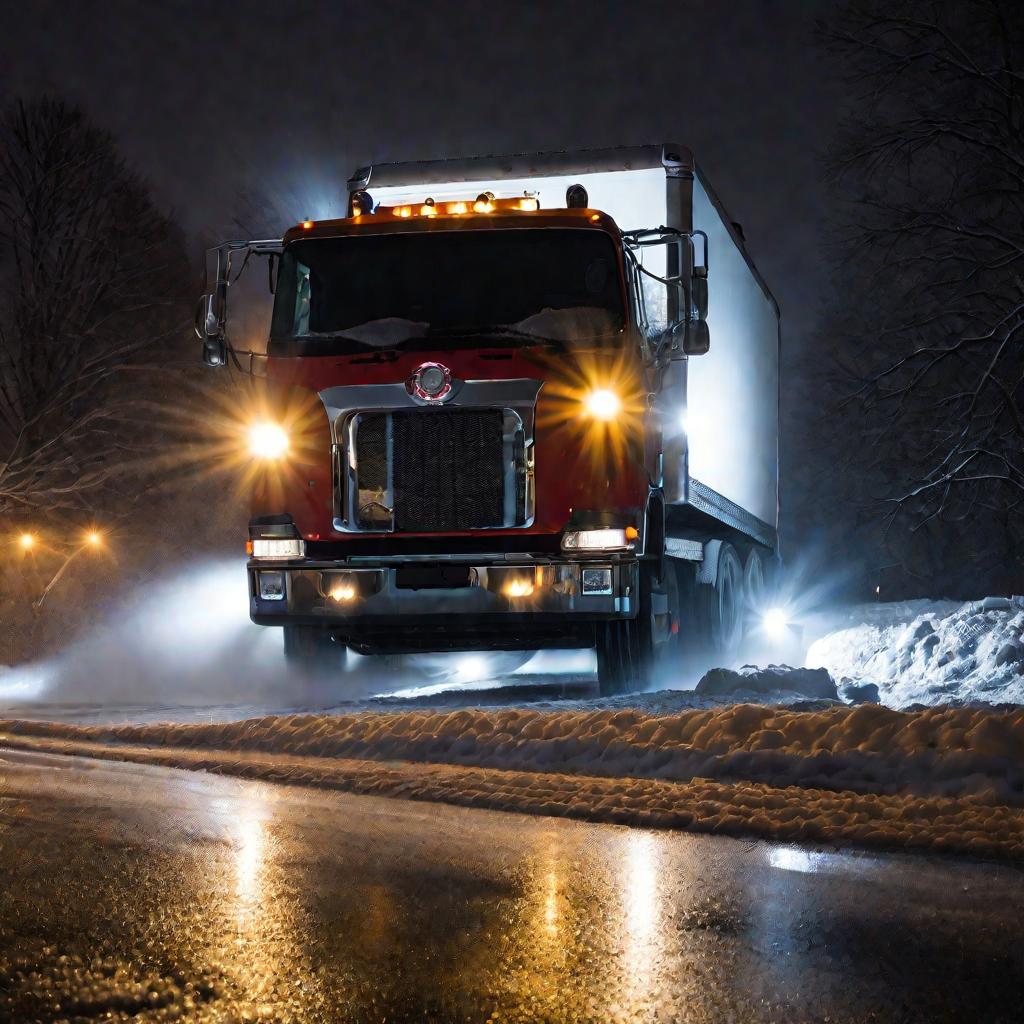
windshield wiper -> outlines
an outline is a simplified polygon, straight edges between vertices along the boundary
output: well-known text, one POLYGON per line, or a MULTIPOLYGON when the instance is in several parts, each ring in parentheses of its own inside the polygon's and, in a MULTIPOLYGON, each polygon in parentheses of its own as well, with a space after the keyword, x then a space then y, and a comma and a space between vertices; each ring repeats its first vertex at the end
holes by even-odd
POLYGON ((435 328, 430 328, 427 334, 428 338, 461 337, 468 339, 479 337, 484 338, 491 337, 520 339, 539 346, 549 346, 564 348, 566 344, 565 340, 548 337, 529 332, 507 325, 489 325, 485 326, 466 326, 435 328))

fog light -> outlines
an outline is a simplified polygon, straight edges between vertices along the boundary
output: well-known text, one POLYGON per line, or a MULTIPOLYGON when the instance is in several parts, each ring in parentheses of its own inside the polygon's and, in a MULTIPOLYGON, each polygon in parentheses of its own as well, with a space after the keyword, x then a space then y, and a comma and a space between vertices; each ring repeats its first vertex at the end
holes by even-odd
POLYGON ((534 583, 527 579, 520 578, 511 580, 504 585, 503 592, 506 597, 513 598, 522 598, 531 596, 534 592, 534 583))
POLYGON ((355 599, 357 595, 357 590, 353 583, 347 582, 338 582, 333 585, 330 591, 330 598, 334 601, 340 603, 346 603, 355 599))
POLYGON ((608 567, 599 567, 595 568, 585 567, 582 571, 581 593, 585 595, 612 595, 612 569, 608 567))
POLYGON ((262 600, 273 601, 280 601, 285 599, 285 574, 281 572, 268 572, 262 571, 257 574, 258 580, 259 595, 262 600))
POLYGON ((252 540, 252 557, 259 559, 269 559, 280 558, 287 559, 304 557, 304 543, 301 539, 285 538, 265 538, 252 540))

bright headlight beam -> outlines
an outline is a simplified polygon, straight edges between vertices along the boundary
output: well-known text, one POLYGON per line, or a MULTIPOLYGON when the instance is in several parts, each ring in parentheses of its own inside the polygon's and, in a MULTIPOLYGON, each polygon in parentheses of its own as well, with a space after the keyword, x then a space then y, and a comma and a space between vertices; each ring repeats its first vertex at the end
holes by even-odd
POLYGON ((276 424, 268 422, 255 423, 250 429, 248 438, 250 452, 256 457, 268 459, 277 459, 284 455, 289 447, 289 437, 283 428, 276 424))
POLYGON ((783 636, 789 624, 788 616, 784 610, 779 608, 771 608, 765 612, 762 619, 762 623, 765 631, 770 637, 777 638, 783 636))
POLYGON ((622 404, 618 395, 610 389, 602 388, 590 392, 585 398, 584 403, 588 413, 596 419, 604 421, 610 421, 616 418, 621 410, 622 404))

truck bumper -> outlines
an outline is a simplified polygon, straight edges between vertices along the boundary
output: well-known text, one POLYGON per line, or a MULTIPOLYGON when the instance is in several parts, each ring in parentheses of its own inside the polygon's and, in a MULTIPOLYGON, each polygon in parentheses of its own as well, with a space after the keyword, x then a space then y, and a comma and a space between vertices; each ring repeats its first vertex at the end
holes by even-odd
POLYGON ((251 620, 262 625, 318 624, 337 629, 340 636, 375 627, 398 626, 407 628, 434 624, 447 628, 510 624, 528 628, 531 623, 546 630, 555 622, 582 624, 636 616, 638 565, 635 557, 569 560, 538 558, 528 561, 471 559, 385 559, 350 562, 290 562, 248 561, 251 620))

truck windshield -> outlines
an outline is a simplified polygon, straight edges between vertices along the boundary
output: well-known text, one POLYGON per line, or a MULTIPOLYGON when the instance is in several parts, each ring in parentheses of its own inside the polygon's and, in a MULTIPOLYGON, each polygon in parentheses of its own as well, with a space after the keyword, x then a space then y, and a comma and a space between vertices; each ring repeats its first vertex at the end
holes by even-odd
POLYGON ((527 345, 538 342, 587 345, 624 330, 622 290, 613 240, 605 232, 583 229, 531 228, 397 233, 296 240, 285 249, 280 270, 271 333, 271 352, 301 355, 339 354, 386 348, 430 348, 478 345, 481 334, 497 345, 527 345))

